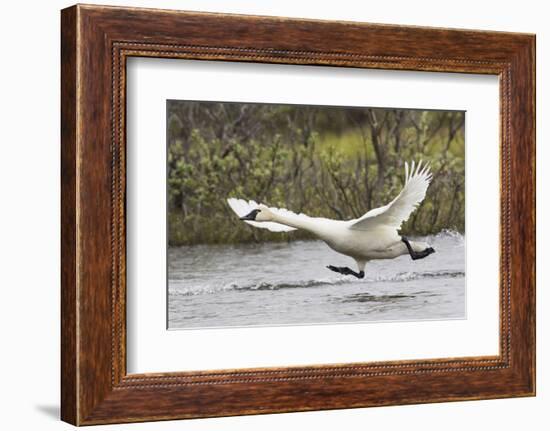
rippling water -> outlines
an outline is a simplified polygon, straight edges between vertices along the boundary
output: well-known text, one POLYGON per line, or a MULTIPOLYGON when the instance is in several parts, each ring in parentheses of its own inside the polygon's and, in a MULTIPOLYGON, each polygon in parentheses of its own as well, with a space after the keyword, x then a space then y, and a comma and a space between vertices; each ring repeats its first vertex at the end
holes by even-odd
POLYGON ((355 270, 355 262, 331 250, 322 241, 299 241, 287 243, 240 244, 236 245, 208 245, 169 248, 168 324, 170 329, 185 328, 298 324, 465 318, 465 252, 463 235, 447 232, 421 239, 434 246, 436 253, 415 262, 407 255, 395 259, 374 261, 367 264, 365 278, 361 280, 351 276, 343 276, 326 269, 326 265, 348 266, 355 270))

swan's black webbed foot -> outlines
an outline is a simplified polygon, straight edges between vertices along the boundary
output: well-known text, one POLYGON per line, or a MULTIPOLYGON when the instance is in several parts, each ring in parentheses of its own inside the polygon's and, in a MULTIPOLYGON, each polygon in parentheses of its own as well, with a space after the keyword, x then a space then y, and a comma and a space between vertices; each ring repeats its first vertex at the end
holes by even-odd
POLYGON ((352 275, 360 279, 364 278, 364 271, 356 272, 351 269, 347 267, 337 267, 332 265, 328 265, 327 268, 335 272, 337 272, 344 275, 352 275))
POLYGON ((402 235, 401 239, 405 244, 410 255, 413 260, 421 259, 424 258, 433 253, 436 251, 432 248, 434 247, 429 247, 422 251, 418 252, 413 250, 408 239, 402 235))

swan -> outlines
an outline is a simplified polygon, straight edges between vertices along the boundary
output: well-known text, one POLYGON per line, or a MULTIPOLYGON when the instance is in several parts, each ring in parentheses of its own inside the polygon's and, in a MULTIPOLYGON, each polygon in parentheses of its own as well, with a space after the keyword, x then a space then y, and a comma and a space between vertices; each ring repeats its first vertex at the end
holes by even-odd
POLYGON ((299 229, 306 230, 325 242, 330 248, 355 260, 359 271, 355 271, 348 267, 326 266, 330 270, 345 275, 352 275, 358 278, 363 278, 365 274, 364 270, 367 262, 376 259, 389 259, 408 254, 413 260, 422 259, 436 251, 425 242, 411 241, 398 233, 401 226, 424 199, 432 177, 428 163, 423 166, 421 160, 416 167, 413 160, 409 171, 409 165, 405 162, 405 183, 399 194, 387 205, 369 211, 359 218, 345 221, 297 214, 286 209, 269 207, 251 200, 228 198, 227 202, 231 209, 245 222, 257 228, 263 228, 275 232, 287 232, 299 229))

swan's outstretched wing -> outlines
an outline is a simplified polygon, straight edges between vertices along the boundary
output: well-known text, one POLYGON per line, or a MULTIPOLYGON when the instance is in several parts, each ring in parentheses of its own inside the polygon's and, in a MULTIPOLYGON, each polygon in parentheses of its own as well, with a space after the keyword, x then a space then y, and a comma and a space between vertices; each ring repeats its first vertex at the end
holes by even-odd
POLYGON ((428 164, 422 165, 421 161, 415 168, 415 164, 413 160, 410 171, 407 163, 405 163, 405 185, 397 197, 391 202, 385 206, 371 210, 360 218, 352 222, 349 228, 359 230, 370 230, 382 226, 387 226, 392 227, 398 230, 425 197, 427 189, 432 178, 428 164))
MULTIPOLYGON (((232 210, 240 217, 242 217, 248 214, 255 209, 257 209, 259 204, 252 200, 248 201, 242 199, 230 198, 227 201, 232 210)), ((273 232, 287 232, 296 230, 295 228, 274 222, 260 222, 245 220, 245 222, 255 227, 267 229, 273 232)), ((275 213, 298 216, 294 213, 285 209, 274 208, 270 207, 269 210, 275 213)))

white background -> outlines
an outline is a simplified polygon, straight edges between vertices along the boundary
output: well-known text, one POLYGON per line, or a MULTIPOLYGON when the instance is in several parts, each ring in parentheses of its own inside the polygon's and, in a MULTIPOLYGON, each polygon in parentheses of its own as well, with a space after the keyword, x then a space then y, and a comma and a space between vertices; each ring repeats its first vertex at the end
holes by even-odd
POLYGON ((127 217, 128 281, 128 369, 130 373, 337 363, 471 356, 498 355, 499 257, 498 249, 499 227, 493 222, 499 218, 499 84, 496 76, 301 66, 247 64, 166 59, 134 58, 128 63, 128 145, 127 158, 128 180, 127 217), (467 319, 327 325, 276 326, 267 328, 223 328, 204 330, 166 330, 166 256, 164 252, 166 241, 166 99, 265 102, 461 110, 466 111, 466 252, 467 319))
MULTIPOLYGON (((71 3, 62 1, 4 2, 0 19, 2 60, 0 87, 1 130, 0 177, 0 263, 2 350, 0 357, 2 410, 0 427, 11 430, 26 429, 54 430, 71 428, 57 420, 59 392, 59 57, 59 9, 71 3)), ((95 429, 197 430, 318 429, 349 429, 466 430, 484 427, 501 430, 546 429, 550 420, 548 409, 550 394, 548 311, 550 307, 549 297, 544 288, 549 282, 543 263, 549 259, 550 227, 542 221, 550 218, 549 171, 540 168, 550 163, 550 151, 546 145, 550 128, 544 119, 550 117, 549 69, 550 33, 545 2, 531 0, 487 2, 464 0, 459 2, 421 1, 364 2, 341 0, 337 2, 310 2, 293 0, 247 1, 226 0, 168 1, 141 0, 110 2, 106 0, 102 3, 166 8, 363 21, 434 26, 532 32, 537 33, 538 183, 538 306, 538 397, 531 398, 288 414, 99 427, 95 429)))

